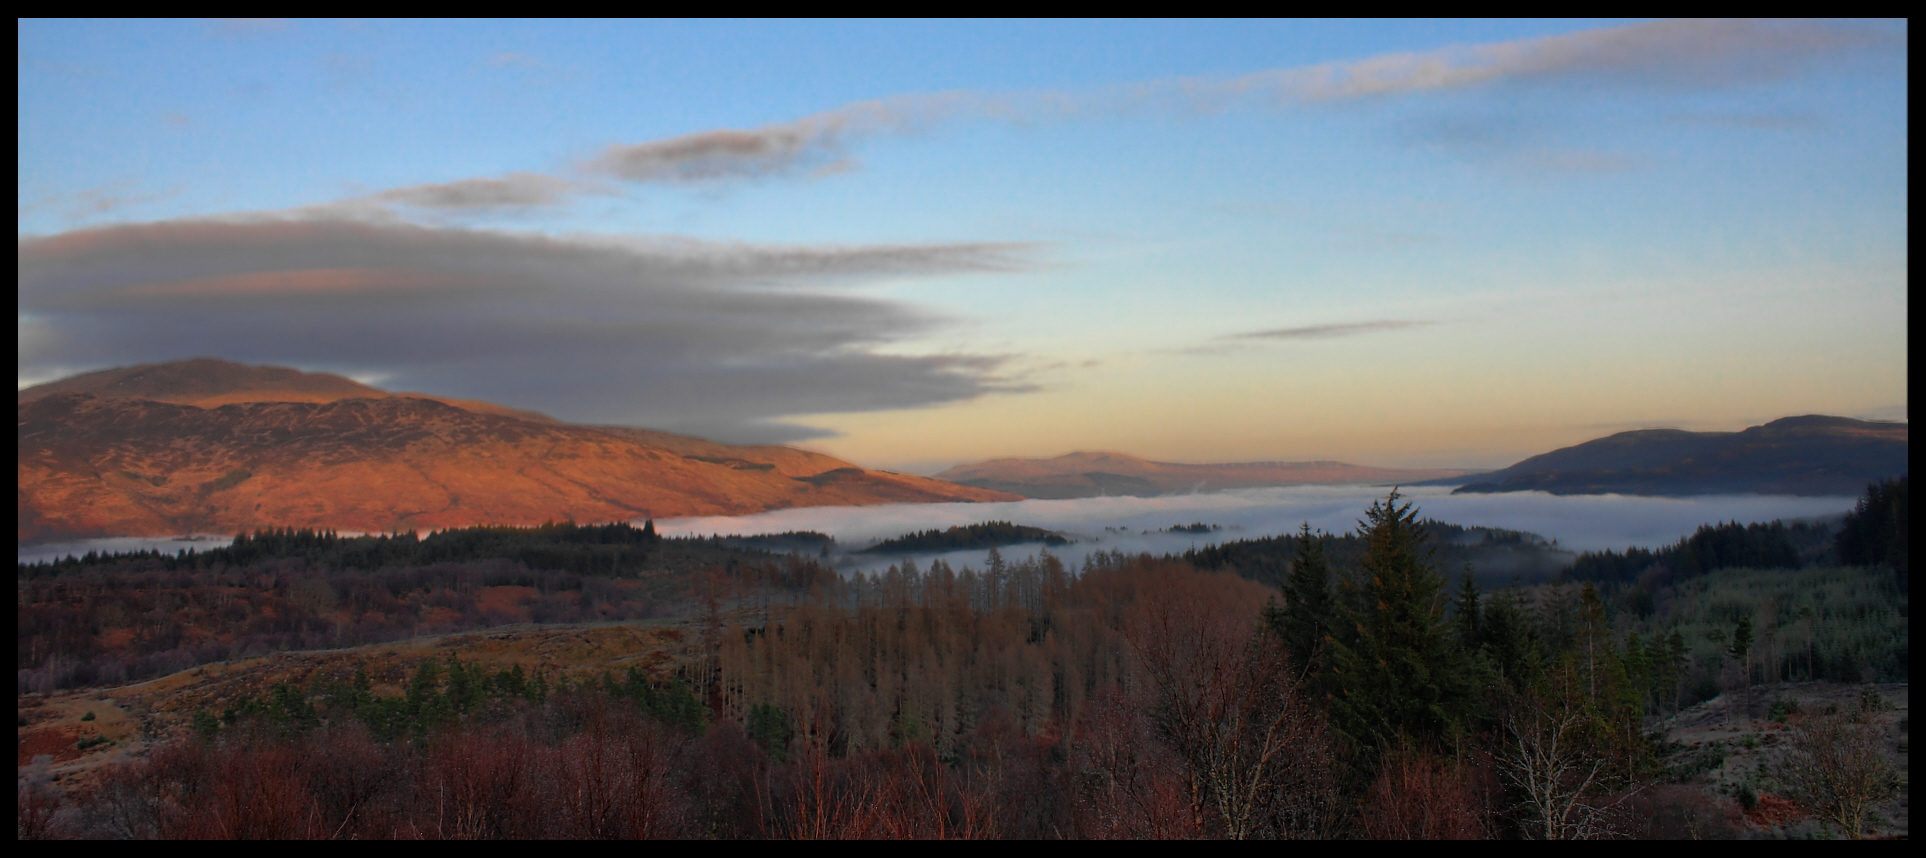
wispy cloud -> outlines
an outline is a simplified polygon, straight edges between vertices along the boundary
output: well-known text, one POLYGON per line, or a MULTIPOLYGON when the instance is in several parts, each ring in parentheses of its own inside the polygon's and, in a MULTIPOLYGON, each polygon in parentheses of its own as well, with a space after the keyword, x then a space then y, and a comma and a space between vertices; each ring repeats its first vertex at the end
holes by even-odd
POLYGON ((146 203, 168 199, 178 194, 180 190, 140 191, 138 182, 126 181, 103 187, 87 189, 73 193, 49 195, 17 207, 20 217, 53 211, 71 222, 80 222, 146 203))
POLYGON ((1154 110, 1189 114, 1213 112, 1242 104, 1283 108, 1487 86, 1573 81, 1682 89, 1715 88, 1786 77, 1834 56, 1904 46, 1905 36, 1878 27, 1810 21, 1670 20, 1549 37, 1381 56, 1223 78, 1169 79, 1080 93, 991 94, 955 92, 854 103, 791 121, 749 129, 718 129, 654 141, 609 147, 587 165, 591 171, 638 182, 689 182, 801 175, 848 158, 850 146, 870 137, 923 133, 945 122, 968 119, 1029 123, 1154 110))
POLYGON ((962 115, 995 115, 1011 99, 972 93, 945 93, 856 103, 788 122, 746 130, 714 130, 643 143, 609 147, 587 165, 590 170, 630 181, 688 182, 731 178, 752 178, 812 172, 847 161, 846 148, 855 140, 882 135, 916 133, 962 115))
MULTIPOLYGON (((981 121, 1029 124, 1154 112, 1181 117, 1205 115, 1240 105, 1279 109, 1487 86, 1582 80, 1680 88, 1717 87, 1790 75, 1826 57, 1905 44, 1904 37, 1875 27, 1802 21, 1678 20, 1485 45, 1459 46, 1221 78, 1166 79, 1080 92, 985 93, 964 91, 900 96, 848 104, 797 119, 748 129, 716 129, 640 143, 609 146, 571 168, 552 174, 529 172, 404 187, 294 211, 298 216, 392 222, 419 216, 455 216, 560 206, 583 194, 608 192, 607 182, 694 184, 769 178, 815 178, 854 170, 859 162, 852 150, 867 139, 928 133, 952 122, 981 121)), ((1498 151, 1527 170, 1598 172, 1628 169, 1640 163, 1633 156, 1569 149, 1518 149, 1520 130, 1514 117, 1455 117, 1430 120, 1406 131, 1416 143, 1487 157, 1498 151)), ((505 51, 486 60, 492 67, 538 69, 538 59, 505 51)), ((330 57, 331 69, 351 77, 365 69, 365 59, 330 57)))
POLYGON ((18 241, 19 371, 23 378, 56 367, 121 365, 215 353, 231 359, 355 373, 387 373, 393 387, 492 400, 578 420, 688 430, 738 440, 774 441, 813 434, 776 421, 797 415, 906 408, 964 399, 1024 385, 1001 374, 1006 358, 990 355, 907 356, 879 351, 888 344, 929 331, 945 322, 910 305, 818 287, 880 278, 935 276, 1025 267, 1033 249, 1021 245, 965 244, 795 247, 666 240, 567 238, 345 220, 179 221, 109 228, 18 241))
POLYGON ((1258 331, 1228 335, 1222 338, 1226 340, 1282 340, 1319 339, 1351 336, 1384 331, 1410 329, 1430 326, 1437 323, 1428 321, 1388 320, 1376 320, 1364 322, 1316 325, 1258 331))
POLYGON ((588 186, 551 176, 518 171, 499 178, 476 178, 443 183, 418 185, 382 191, 367 198, 380 203, 439 210, 483 210, 556 206, 575 195, 589 190, 588 186))

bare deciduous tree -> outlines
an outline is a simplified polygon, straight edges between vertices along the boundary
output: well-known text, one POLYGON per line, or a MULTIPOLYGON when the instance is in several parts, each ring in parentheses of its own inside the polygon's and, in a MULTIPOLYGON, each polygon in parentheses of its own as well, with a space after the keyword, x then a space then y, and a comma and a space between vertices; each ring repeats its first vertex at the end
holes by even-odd
POLYGON ((1899 784, 1898 772, 1885 747, 1885 731, 1871 720, 1871 713, 1863 712, 1851 714, 1800 716, 1793 721, 1788 732, 1790 747, 1777 772, 1778 779, 1785 784, 1791 797, 1821 819, 1838 826, 1847 837, 1857 838, 1863 835, 1866 818, 1875 807, 1897 795, 1899 784))
POLYGON ((1635 790, 1611 790, 1611 760, 1587 749, 1581 735, 1590 719, 1584 710, 1566 705, 1550 712, 1535 701, 1529 701, 1505 717, 1506 743, 1496 762, 1503 778, 1526 796, 1514 810, 1521 816, 1521 828, 1526 837, 1550 840, 1605 839, 1622 836, 1627 829, 1625 804, 1635 790))
POLYGON ((1195 577, 1171 577, 1148 590, 1124 633, 1154 692, 1158 724, 1188 768, 1194 828, 1204 830, 1207 811, 1213 811, 1227 836, 1235 840, 1263 836, 1313 836, 1327 832, 1333 822, 1334 762, 1326 725, 1299 692, 1281 639, 1256 627, 1257 609, 1230 596, 1228 588, 1202 587, 1195 577))
POLYGON ((1076 834, 1089 839, 1190 839, 1198 836, 1190 806, 1184 762, 1158 737, 1141 701, 1112 693, 1089 705, 1077 732, 1078 740, 1071 762, 1076 834))
POLYGON ((1389 756, 1366 795, 1359 819, 1362 835, 1372 840, 1448 840, 1485 839, 1491 835, 1486 800, 1488 792, 1482 789, 1475 769, 1463 761, 1449 764, 1421 751, 1407 748, 1389 756))

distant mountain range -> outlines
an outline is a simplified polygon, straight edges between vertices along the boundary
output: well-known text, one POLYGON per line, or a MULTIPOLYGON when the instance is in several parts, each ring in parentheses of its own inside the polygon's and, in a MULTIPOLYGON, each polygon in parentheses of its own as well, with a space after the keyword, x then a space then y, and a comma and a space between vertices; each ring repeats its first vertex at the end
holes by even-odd
POLYGON ((1815 415, 1785 418, 1736 432, 1695 432, 1667 429, 1628 431, 1532 457, 1502 470, 1471 476, 1455 493, 1483 493, 1537 490, 1555 494, 1626 494, 1676 496, 1735 493, 1854 496, 1863 492, 1869 483, 1908 472, 1908 424, 1884 423, 1815 415))
POLYGON ((1380 468, 1325 461, 1188 464, 1156 462, 1118 453, 1078 452, 1047 459, 1005 458, 958 466, 937 474, 935 478, 965 485, 1048 499, 1125 495, 1150 496, 1180 492, 1313 484, 1410 482, 1463 476, 1462 470, 1380 468))
POLYGON ((642 429, 571 425, 543 415, 486 403, 383 391, 339 376, 200 359, 90 373, 18 391, 18 538, 22 543, 101 536, 163 536, 194 532, 234 533, 267 526, 383 531, 575 519, 582 522, 697 515, 731 515, 802 506, 1018 499, 1014 494, 862 468, 828 456, 780 446, 739 446, 642 429))

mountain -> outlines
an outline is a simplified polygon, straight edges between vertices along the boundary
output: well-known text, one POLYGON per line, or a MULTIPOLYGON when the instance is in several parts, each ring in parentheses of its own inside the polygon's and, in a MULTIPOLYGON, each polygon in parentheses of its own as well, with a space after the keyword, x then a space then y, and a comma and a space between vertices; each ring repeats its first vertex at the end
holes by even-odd
POLYGON ((733 515, 802 506, 1017 499, 1001 492, 861 468, 833 457, 780 446, 738 446, 641 429, 576 425, 487 403, 390 393, 337 376, 202 359, 89 373, 18 392, 18 540, 26 542, 106 536, 162 536, 193 532, 237 532, 272 526, 384 531, 563 520, 600 521, 697 515, 733 515))
POLYGON ((518 410, 484 402, 436 397, 418 393, 391 393, 330 373, 310 373, 285 367, 252 366, 210 358, 198 358, 168 363, 116 368, 82 374, 20 390, 17 401, 21 404, 59 394, 87 394, 110 399, 138 399, 211 408, 233 403, 252 402, 300 402, 325 403, 348 399, 379 399, 397 396, 428 399, 478 413, 493 414, 552 423, 560 422, 538 412, 518 410))
POLYGON ((1869 483, 1908 472, 1908 425, 1812 415, 1785 418, 1737 432, 1694 432, 1666 429, 1627 431, 1529 458, 1508 468, 1480 475, 1453 493, 1484 493, 1537 490, 1557 494, 1596 494, 1609 493, 1674 496, 1735 493, 1854 496, 1860 494, 1869 483))
POLYGON ((1119 453, 1079 452, 1048 459, 1005 458, 958 466, 937 474, 935 478, 960 484, 1015 493, 1034 498, 1070 498, 1115 495, 1149 496, 1168 493, 1270 486, 1367 482, 1380 483, 1415 481, 1462 475, 1464 471, 1380 468, 1333 462, 1266 462, 1207 464, 1158 463, 1119 453))

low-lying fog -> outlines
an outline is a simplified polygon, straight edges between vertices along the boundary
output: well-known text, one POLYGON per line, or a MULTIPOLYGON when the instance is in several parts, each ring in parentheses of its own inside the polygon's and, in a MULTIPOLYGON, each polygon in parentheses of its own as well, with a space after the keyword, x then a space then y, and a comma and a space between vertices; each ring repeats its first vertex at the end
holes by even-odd
MULTIPOLYGON (((801 530, 825 532, 851 553, 880 540, 911 532, 999 520, 1063 531, 1077 542, 1050 550, 1076 568, 1091 551, 1173 553, 1214 543, 1294 532, 1306 520, 1316 529, 1339 533, 1354 530, 1367 505, 1386 496, 1383 486, 1343 485, 1270 488, 1160 497, 1120 497, 987 503, 901 504, 877 506, 800 508, 745 516, 668 519, 656 522, 664 535, 746 535, 801 530), (1156 532, 1197 521, 1223 527, 1210 534, 1156 532)), ((1557 496, 1540 493, 1450 495, 1448 487, 1416 487, 1403 492, 1424 517, 1469 526, 1488 526, 1536 533, 1571 551, 1662 546, 1688 535, 1701 524, 1728 521, 1750 522, 1835 517, 1851 510, 1857 498, 1744 495, 1673 498, 1622 496, 1557 496)), ((160 538, 121 538, 19 547, 19 561, 28 562, 86 552, 217 547, 227 536, 195 541, 160 538)), ((881 570, 904 556, 846 554, 835 561, 844 570, 881 570)), ((986 551, 911 555, 922 567, 939 555, 954 567, 984 567, 986 551)), ((1041 545, 1002 548, 1011 560, 1034 553, 1041 545)))
MULTIPOLYGON (((1178 553, 1194 546, 1294 532, 1305 521, 1315 529, 1338 533, 1353 531, 1371 502, 1384 499, 1389 489, 1374 485, 1281 487, 1158 497, 1115 497, 978 504, 962 503, 800 508, 739 517, 695 517, 657 521, 659 531, 674 535, 749 534, 811 529, 834 537, 845 551, 857 551, 879 540, 911 532, 999 520, 1063 531, 1077 542, 1048 549, 1076 569, 1091 551, 1178 553), (1222 526, 1223 530, 1207 534, 1156 532, 1197 522, 1222 526)), ((1688 535, 1702 524, 1735 520, 1743 523, 1841 516, 1852 509, 1857 498, 1738 495, 1679 498, 1628 496, 1557 496, 1537 492, 1451 495, 1449 487, 1416 487, 1400 492, 1424 517, 1468 526, 1487 526, 1535 533, 1570 551, 1662 546, 1688 535)), ((984 567, 986 550, 912 555, 921 567, 939 555, 954 567, 984 567)), ((881 570, 904 556, 851 554, 836 561, 845 570, 881 570)), ((1034 553, 1041 545, 1001 548, 1009 560, 1034 553)))

